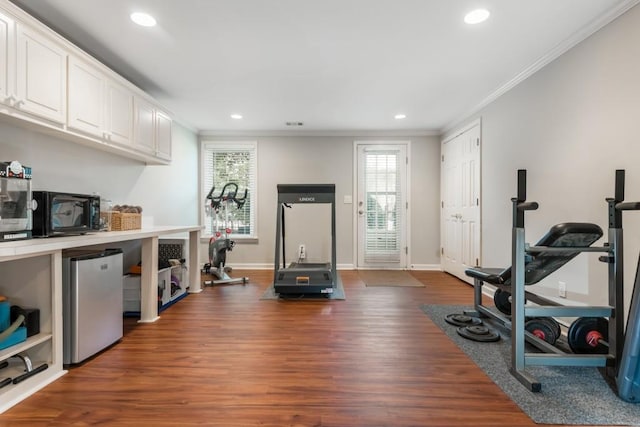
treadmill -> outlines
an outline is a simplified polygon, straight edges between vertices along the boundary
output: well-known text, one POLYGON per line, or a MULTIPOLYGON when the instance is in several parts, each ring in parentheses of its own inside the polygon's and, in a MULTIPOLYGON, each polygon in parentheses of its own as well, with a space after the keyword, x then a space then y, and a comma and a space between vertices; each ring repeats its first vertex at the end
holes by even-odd
POLYGON ((336 226, 335 203, 335 184, 277 184, 278 204, 274 269, 274 292, 281 296, 288 295, 324 295, 328 297, 333 293, 339 280, 336 270, 336 226), (299 203, 307 204, 326 203, 331 204, 331 261, 324 263, 291 262, 287 267, 285 259, 285 209, 299 203))

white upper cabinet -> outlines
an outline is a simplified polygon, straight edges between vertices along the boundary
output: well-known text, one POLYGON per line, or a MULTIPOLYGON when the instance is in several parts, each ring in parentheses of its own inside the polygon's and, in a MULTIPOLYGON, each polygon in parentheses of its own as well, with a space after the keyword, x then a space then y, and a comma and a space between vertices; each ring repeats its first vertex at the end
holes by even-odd
POLYGON ((15 36, 15 25, 14 20, 7 16, 0 13, 0 103, 5 104, 10 104, 12 100, 11 96, 14 94, 13 84, 15 74, 10 68, 10 64, 14 63, 9 59, 14 56, 15 36))
POLYGON ((171 160, 171 132, 172 120, 167 114, 159 109, 153 104, 139 97, 135 97, 134 102, 134 146, 137 150, 144 151, 162 160, 171 160))
POLYGON ((171 160, 171 144, 172 120, 167 114, 159 110, 156 110, 156 156, 166 160, 171 160))
POLYGON ((17 90, 16 100, 13 106, 18 109, 52 121, 58 123, 64 124, 66 120, 66 75, 67 53, 64 48, 49 38, 42 35, 35 30, 18 22, 16 26, 17 38, 17 50, 16 54, 17 64, 16 76, 17 90))
POLYGON ((69 128, 86 132, 100 137, 104 137, 104 119, 105 89, 104 78, 102 74, 98 69, 79 59, 70 55, 68 65, 68 120, 67 124, 69 128))
POLYGON ((117 82, 107 79, 106 84, 105 128, 108 140, 113 142, 129 146, 132 142, 133 124, 133 94, 117 82))
POLYGON ((68 128, 88 133, 108 141, 124 145, 131 144, 133 112, 133 96, 131 92, 121 85, 111 79, 99 69, 88 62, 70 55, 68 65, 68 117, 67 124, 68 128))
POLYGON ((127 157, 153 164, 166 164, 171 158, 171 133, 172 119, 154 101, 138 88, 6 0, 0 0, 0 113, 17 119, 26 126, 33 126, 37 129, 52 129, 70 140, 127 157))
POLYGON ((134 147, 138 150, 154 155, 156 154, 155 145, 155 121, 154 117, 155 109, 152 103, 138 97, 134 97, 134 147))

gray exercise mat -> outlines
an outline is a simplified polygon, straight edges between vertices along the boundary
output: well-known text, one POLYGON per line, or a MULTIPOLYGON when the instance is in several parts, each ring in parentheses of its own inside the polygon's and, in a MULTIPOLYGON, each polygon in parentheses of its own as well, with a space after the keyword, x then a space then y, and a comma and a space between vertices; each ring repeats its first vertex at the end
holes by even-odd
POLYGON ((510 338, 501 332, 501 341, 490 343, 479 343, 460 337, 456 331, 456 327, 445 322, 445 316, 454 313, 462 313, 472 307, 449 305, 422 305, 421 308, 445 333, 457 345, 537 424, 616 425, 638 425, 640 421, 640 404, 632 404, 619 399, 604 380, 597 368, 579 367, 558 367, 538 366, 527 368, 527 372, 531 373, 542 385, 542 391, 538 393, 531 393, 509 373, 510 361, 510 338))

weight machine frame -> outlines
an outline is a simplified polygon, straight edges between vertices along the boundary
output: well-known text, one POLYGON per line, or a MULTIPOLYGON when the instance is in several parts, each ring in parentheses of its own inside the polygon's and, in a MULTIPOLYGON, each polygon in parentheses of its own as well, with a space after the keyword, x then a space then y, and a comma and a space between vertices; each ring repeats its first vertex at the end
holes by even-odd
MULTIPOLYGON (((616 380, 624 347, 623 241, 622 210, 640 210, 640 202, 624 202, 624 170, 617 170, 615 178, 615 198, 607 198, 609 219, 608 242, 600 247, 566 247, 530 246, 525 240, 525 227, 524 212, 538 209, 538 203, 526 201, 526 170, 518 170, 517 198, 512 198, 513 212, 512 245, 512 278, 510 286, 493 285, 500 289, 511 292, 511 317, 497 313, 482 304, 482 289, 484 281, 476 273, 482 273, 483 269, 469 269, 466 274, 474 278, 474 310, 464 312, 472 316, 492 318, 511 333, 511 374, 532 392, 539 392, 542 384, 525 370, 527 366, 576 366, 605 368, 603 373, 610 380, 616 380), (598 259, 608 264, 608 306, 564 306, 557 302, 525 290, 525 271, 526 257, 542 252, 577 252, 601 252, 606 254, 598 259), (532 317, 608 317, 608 354, 578 354, 568 353, 550 344, 529 332, 525 328, 526 319, 532 317), (525 342, 535 346, 541 353, 526 352, 525 342), (526 305, 527 300, 536 304, 537 306, 526 305)), ((486 273, 498 273, 497 269, 484 269, 486 273)))

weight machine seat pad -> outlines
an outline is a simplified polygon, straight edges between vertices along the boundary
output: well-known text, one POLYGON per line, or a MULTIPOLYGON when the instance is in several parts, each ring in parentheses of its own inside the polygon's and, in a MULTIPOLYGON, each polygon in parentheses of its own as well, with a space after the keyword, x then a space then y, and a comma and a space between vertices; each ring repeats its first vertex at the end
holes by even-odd
POLYGON ((484 282, 495 285, 499 285, 502 284, 502 279, 500 275, 504 270, 504 268, 472 268, 464 270, 466 275, 475 279, 479 279, 484 282))
MULTIPOLYGON (((602 237, 603 231, 598 225, 590 223, 563 223, 553 226, 534 246, 562 247, 573 248, 588 247, 602 237)), ((525 254, 525 285, 531 285, 537 283, 560 268, 580 253, 575 251, 559 252, 543 252, 525 254)), ((464 272, 468 276, 480 279, 488 283, 498 285, 511 285, 511 266, 496 273, 496 269, 469 269, 464 272)))

